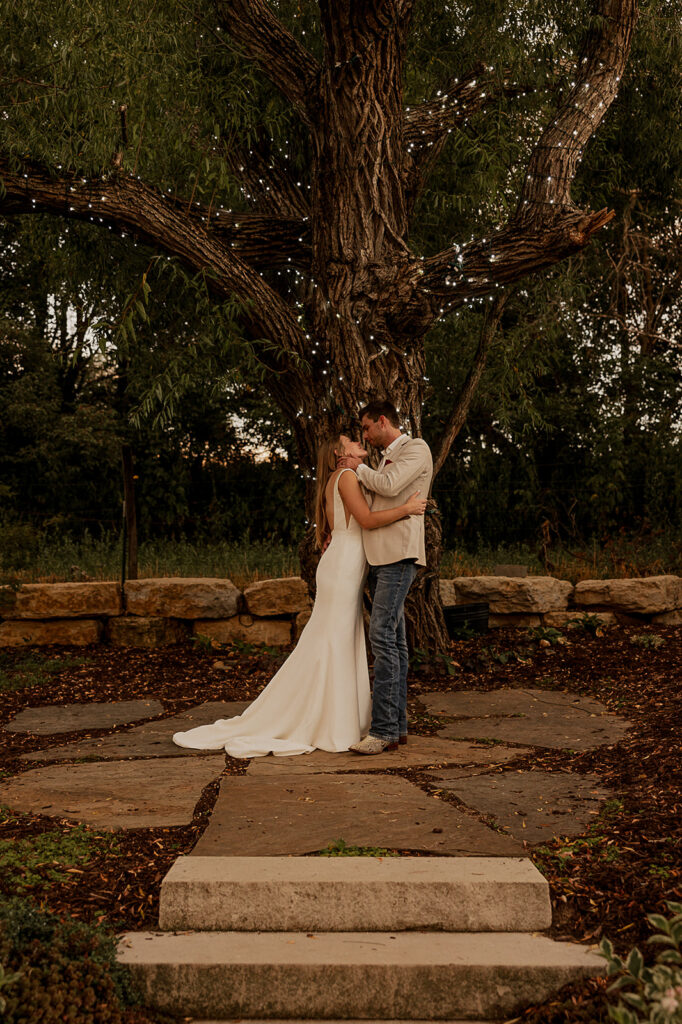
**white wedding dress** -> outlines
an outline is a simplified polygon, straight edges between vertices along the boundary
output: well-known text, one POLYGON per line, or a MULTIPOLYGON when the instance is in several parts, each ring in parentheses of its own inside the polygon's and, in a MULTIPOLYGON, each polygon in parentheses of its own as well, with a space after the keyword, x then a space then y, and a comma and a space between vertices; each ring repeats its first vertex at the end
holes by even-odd
POLYGON ((181 747, 205 750, 223 749, 233 757, 244 758, 273 754, 283 756, 302 754, 318 749, 332 752, 345 751, 368 731, 371 714, 369 679, 362 614, 362 596, 367 568, 360 525, 352 516, 347 525, 344 505, 338 491, 339 474, 333 488, 334 526, 330 543, 319 561, 316 576, 316 597, 312 613, 293 652, 254 702, 241 715, 175 734, 172 740, 181 747))

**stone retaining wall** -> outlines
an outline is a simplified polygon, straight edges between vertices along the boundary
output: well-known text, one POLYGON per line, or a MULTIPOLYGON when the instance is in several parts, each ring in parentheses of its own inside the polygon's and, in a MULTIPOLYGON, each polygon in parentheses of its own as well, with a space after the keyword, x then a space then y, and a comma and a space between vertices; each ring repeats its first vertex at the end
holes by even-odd
MULTIPOLYGON (((106 582, 25 584, 16 591, 0 587, 0 647, 45 644, 88 644, 102 640, 122 646, 155 646, 177 642, 194 635, 219 643, 234 641, 283 647, 297 638, 309 617, 311 607, 305 583, 299 576, 256 582, 241 592, 229 580, 204 578, 169 578, 128 581, 123 596, 119 584, 106 582)), ((682 577, 667 575, 640 579, 586 580, 575 585, 552 577, 515 577, 493 576, 463 577, 441 580, 441 592, 445 606, 487 601, 490 607, 490 627, 562 626, 584 613, 597 616, 605 625, 649 622, 662 625, 682 625, 682 577)))

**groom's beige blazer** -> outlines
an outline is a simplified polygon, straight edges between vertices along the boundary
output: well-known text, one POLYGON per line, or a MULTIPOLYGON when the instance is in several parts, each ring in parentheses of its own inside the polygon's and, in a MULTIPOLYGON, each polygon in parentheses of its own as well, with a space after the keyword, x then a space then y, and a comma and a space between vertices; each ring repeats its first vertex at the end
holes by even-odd
MULTIPOLYGON (((372 511, 378 511, 392 508, 405 502, 409 496, 419 489, 421 498, 428 498, 433 471, 432 455, 428 446, 422 439, 401 435, 384 451, 378 470, 374 470, 365 465, 360 465, 357 470, 358 480, 373 494, 372 511)), ((384 527, 373 530, 363 530, 363 539, 366 557, 369 565, 384 565, 407 559, 414 559, 418 565, 425 565, 424 516, 411 516, 384 527)))

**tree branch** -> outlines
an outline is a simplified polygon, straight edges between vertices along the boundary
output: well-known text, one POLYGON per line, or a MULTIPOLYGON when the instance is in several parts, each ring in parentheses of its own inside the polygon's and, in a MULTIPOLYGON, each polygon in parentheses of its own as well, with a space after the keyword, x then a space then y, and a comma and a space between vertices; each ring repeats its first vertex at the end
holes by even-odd
POLYGON ((179 204, 134 178, 84 180, 76 176, 55 177, 36 164, 26 164, 21 172, 16 172, 5 159, 0 158, 0 170, 4 191, 0 204, 0 215, 36 212, 48 212, 121 230, 181 261, 195 271, 210 270, 209 287, 221 298, 236 298, 244 304, 244 320, 253 337, 272 338, 282 348, 294 356, 305 355, 305 339, 293 312, 259 274, 214 232, 209 231, 194 214, 179 210, 179 204))
POLYGON ((485 366, 490 348, 500 322, 503 311, 510 295, 510 291, 504 291, 497 296, 492 306, 487 312, 481 332, 479 343, 475 356, 460 393, 441 435, 434 446, 433 477, 434 479, 442 467, 456 437, 465 423, 474 394, 477 388, 485 366))
POLYGON ((410 268, 414 291, 394 322, 394 329, 420 334, 427 330, 435 320, 458 308, 470 299, 488 295, 500 286, 512 284, 527 275, 552 266, 563 259, 579 252, 588 244, 591 237, 614 217, 614 213, 605 209, 598 212, 568 211, 545 227, 523 229, 514 220, 501 232, 461 247, 455 246, 410 268))
POLYGON ((309 273, 311 261, 310 226, 307 221, 261 216, 254 214, 241 215, 220 213, 213 222, 212 231, 242 259, 256 269, 261 270, 281 266, 291 266, 309 273))
POLYGON ((529 90, 526 86, 511 84, 503 78, 502 83, 496 74, 483 63, 479 63, 463 78, 453 77, 439 89, 431 99, 419 105, 406 109, 404 119, 404 134, 406 161, 405 184, 409 205, 412 208, 429 175, 442 152, 448 137, 455 129, 460 128, 475 114, 497 102, 501 96, 519 96, 529 90))
POLYGON ((409 270, 415 290, 401 317, 402 328, 418 332, 425 331, 436 318, 460 306, 468 298, 488 294, 497 286, 514 282, 529 273, 544 269, 585 248, 594 233, 614 217, 613 211, 581 211, 572 204, 569 192, 584 148, 614 99, 626 62, 637 17, 637 0, 597 0, 593 27, 589 28, 571 91, 550 125, 546 128, 531 155, 517 211, 506 227, 492 236, 462 247, 455 245, 409 270))
POLYGON ((306 124, 311 125, 314 119, 314 105, 317 93, 316 84, 320 69, 318 63, 312 56, 277 19, 268 4, 262 0, 214 0, 221 28, 240 44, 248 56, 258 64, 262 71, 294 106, 306 124))
POLYGON ((570 199, 570 190, 584 149, 616 97, 622 75, 625 69, 638 14, 638 0, 597 0, 591 26, 587 33, 571 90, 550 125, 546 128, 531 155, 516 217, 524 225, 544 224, 547 220, 549 207, 576 209, 570 199))

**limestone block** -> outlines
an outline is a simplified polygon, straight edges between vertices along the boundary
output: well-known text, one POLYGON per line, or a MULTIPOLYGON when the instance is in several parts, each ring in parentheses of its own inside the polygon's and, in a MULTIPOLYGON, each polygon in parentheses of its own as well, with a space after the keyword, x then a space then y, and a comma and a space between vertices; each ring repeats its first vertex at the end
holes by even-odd
POLYGON ((557 611, 545 613, 542 617, 542 621, 543 625, 552 627, 563 628, 573 621, 579 621, 583 615, 588 614, 596 619, 605 627, 617 625, 618 621, 616 615, 611 612, 588 612, 584 609, 576 609, 565 611, 557 611))
POLYGON ((7 588, 3 588, 3 617, 10 619, 33 620, 109 616, 119 615, 121 611, 120 590, 119 583, 95 581, 91 582, 39 584, 23 584, 16 592, 12 592, 7 588))
POLYGON ((676 610, 665 612, 652 617, 652 623, 659 625, 674 626, 682 625, 682 609, 676 609, 676 610))
POLYGON ((127 932, 119 940, 118 959, 132 975, 145 1006, 194 1020, 262 1020, 266 1011, 269 1020, 394 1021, 400 1020, 497 1021, 520 1018, 528 1005, 545 1003, 562 987, 586 977, 605 974, 604 960, 581 943, 556 942, 543 935, 503 932, 404 931, 393 934, 365 932, 317 932, 308 933, 205 931, 173 933, 127 932))
POLYGON ((602 606, 627 613, 646 614, 658 614, 682 608, 682 578, 674 575, 663 575, 637 579, 583 580, 576 585, 574 599, 576 604, 582 607, 602 606))
POLYGON ((298 613, 310 607, 310 600, 307 585, 301 577, 287 577, 276 579, 258 581, 245 589, 244 596, 247 611, 253 615, 260 616, 267 616, 298 613))
POLYGON ((312 608, 308 608, 298 613, 294 622, 294 641, 297 642, 305 626, 308 622, 312 613, 312 608))
POLYGON ((254 644, 262 644, 270 646, 285 646, 291 642, 291 624, 290 620, 254 619, 248 615, 241 615, 229 619, 204 621, 200 620, 194 623, 194 634, 206 637, 215 643, 226 644, 236 641, 254 644))
POLYGON ((127 616, 119 616, 109 620, 107 627, 107 638, 114 646, 151 648, 181 642, 190 635, 190 626, 182 620, 159 617, 127 616))
POLYGON ((439 586, 442 604, 445 606, 453 606, 457 603, 455 585, 455 579, 439 579, 439 586))
POLYGON ((240 608, 241 592, 227 579, 171 577, 130 581, 126 584, 126 608, 129 614, 144 616, 159 616, 183 619, 225 619, 237 614, 240 608))
POLYGON ((552 924, 548 883, 528 858, 514 857, 289 857, 224 857, 191 855, 178 857, 162 881, 158 921, 162 931, 200 930, 254 932, 403 932, 408 930, 529 932, 548 928, 552 924))
POLYGON ((473 602, 488 602, 492 615, 500 615, 538 613, 566 609, 574 587, 571 583, 550 577, 515 577, 477 576, 475 577, 457 577, 454 581, 457 600, 458 604, 473 602))
POLYGON ((540 626, 543 620, 541 616, 537 614, 520 614, 493 614, 489 615, 488 624, 489 628, 528 628, 540 626))
POLYGON ((76 619, 64 619, 47 621, 5 621, 0 624, 0 647, 58 644, 63 645, 84 645, 99 642, 102 632, 102 624, 99 620, 76 619))

